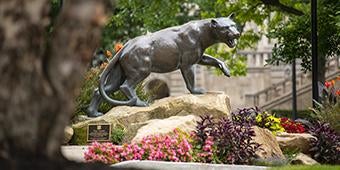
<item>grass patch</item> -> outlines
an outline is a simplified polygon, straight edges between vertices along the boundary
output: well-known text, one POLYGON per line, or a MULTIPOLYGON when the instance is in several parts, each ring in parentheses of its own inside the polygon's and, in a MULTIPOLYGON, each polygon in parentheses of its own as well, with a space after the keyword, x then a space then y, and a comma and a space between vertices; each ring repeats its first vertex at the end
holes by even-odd
POLYGON ((340 165, 315 165, 311 166, 305 165, 287 165, 289 166, 278 167, 274 167, 270 169, 273 170, 338 170, 340 169, 340 165))

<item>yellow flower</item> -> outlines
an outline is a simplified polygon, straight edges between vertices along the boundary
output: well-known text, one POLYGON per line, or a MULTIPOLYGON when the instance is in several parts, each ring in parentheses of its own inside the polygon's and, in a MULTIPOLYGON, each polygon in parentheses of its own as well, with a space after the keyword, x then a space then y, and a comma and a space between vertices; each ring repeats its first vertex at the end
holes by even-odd
POLYGON ((106 68, 108 64, 108 63, 105 62, 101 64, 100 67, 101 70, 106 68))
POLYGON ((111 58, 112 57, 112 53, 108 50, 107 51, 106 49, 105 54, 108 58, 111 58))
POLYGON ((256 117, 256 122, 258 123, 262 121, 261 113, 260 115, 259 113, 256 117))

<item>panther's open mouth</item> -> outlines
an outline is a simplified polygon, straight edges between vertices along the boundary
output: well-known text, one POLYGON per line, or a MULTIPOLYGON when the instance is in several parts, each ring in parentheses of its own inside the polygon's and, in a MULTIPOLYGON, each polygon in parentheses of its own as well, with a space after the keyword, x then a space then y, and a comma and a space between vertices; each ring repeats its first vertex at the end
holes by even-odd
POLYGON ((236 43, 236 40, 234 39, 227 39, 226 44, 231 48, 235 47, 236 43))

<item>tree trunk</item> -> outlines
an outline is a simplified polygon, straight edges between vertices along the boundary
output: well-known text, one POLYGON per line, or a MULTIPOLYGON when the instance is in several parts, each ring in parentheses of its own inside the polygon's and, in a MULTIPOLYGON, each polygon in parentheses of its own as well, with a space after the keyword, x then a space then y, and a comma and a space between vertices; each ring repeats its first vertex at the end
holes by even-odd
MULTIPOLYGON (((105 6, 101 0, 74 0, 64 1, 64 5, 54 28, 54 33, 50 41, 47 37, 46 28, 50 21, 48 16, 50 0, 0 0, 0 117, 0 169, 65 169, 84 168, 88 165, 80 165, 66 161, 61 154, 60 147, 64 135, 63 131, 74 109, 74 97, 79 91, 79 84, 93 52, 99 42, 102 27, 105 20, 105 6)), ((97 169, 102 165, 91 165, 97 169)))

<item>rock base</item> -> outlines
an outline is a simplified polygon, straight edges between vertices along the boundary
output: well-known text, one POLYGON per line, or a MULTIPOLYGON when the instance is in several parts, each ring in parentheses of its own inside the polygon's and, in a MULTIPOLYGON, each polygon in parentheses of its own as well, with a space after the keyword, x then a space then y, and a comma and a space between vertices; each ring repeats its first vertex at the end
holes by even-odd
MULTIPOLYGON (((190 121, 196 120, 199 116, 210 115, 217 117, 229 116, 231 110, 229 97, 223 93, 209 93, 201 95, 196 95, 188 94, 180 96, 164 98, 159 100, 147 107, 137 107, 121 106, 115 107, 102 116, 88 120, 83 121, 73 125, 74 133, 71 143, 81 145, 86 144, 86 133, 88 124, 101 123, 111 123, 114 127, 118 125, 125 128, 125 134, 123 142, 129 142, 136 136, 140 139, 142 135, 136 135, 138 131, 145 131, 143 127, 146 126, 152 126, 149 124, 158 124, 157 128, 162 130, 164 133, 171 130, 169 128, 183 127, 190 121)), ((193 127, 196 124, 191 124, 189 129, 193 127)), ((153 134, 148 132, 147 134, 153 134)))

